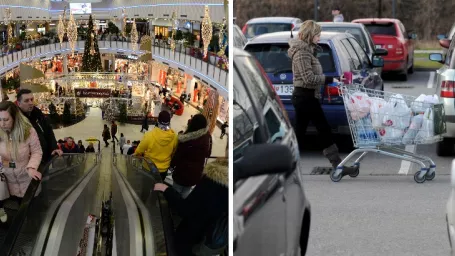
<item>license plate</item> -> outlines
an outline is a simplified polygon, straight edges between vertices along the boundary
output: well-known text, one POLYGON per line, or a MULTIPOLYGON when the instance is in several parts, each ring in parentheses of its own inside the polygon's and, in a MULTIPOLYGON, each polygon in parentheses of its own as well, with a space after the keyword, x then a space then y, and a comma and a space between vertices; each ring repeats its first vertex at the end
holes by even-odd
POLYGON ((382 49, 384 47, 381 45, 375 45, 375 48, 378 49, 382 49))
POLYGON ((277 94, 281 96, 292 95, 293 89, 294 91, 294 86, 291 84, 277 84, 279 85, 274 85, 274 87, 276 91, 277 94))

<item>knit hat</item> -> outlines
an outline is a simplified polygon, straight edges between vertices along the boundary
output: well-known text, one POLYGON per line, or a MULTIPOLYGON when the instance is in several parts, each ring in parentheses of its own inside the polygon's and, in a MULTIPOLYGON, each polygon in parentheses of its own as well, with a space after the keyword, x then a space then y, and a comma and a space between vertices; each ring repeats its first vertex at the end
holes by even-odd
POLYGON ((158 118, 158 123, 162 125, 166 125, 166 126, 170 125, 170 118, 171 120, 170 113, 167 111, 164 110, 160 112, 158 118))

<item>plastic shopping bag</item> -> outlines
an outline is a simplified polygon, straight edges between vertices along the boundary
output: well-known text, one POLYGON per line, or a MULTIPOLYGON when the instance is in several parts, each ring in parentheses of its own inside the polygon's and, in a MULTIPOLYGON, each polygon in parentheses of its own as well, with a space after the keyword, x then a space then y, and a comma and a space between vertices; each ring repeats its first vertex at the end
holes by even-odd
POLYGON ((416 136, 420 130, 421 129, 424 117, 424 115, 422 114, 418 114, 420 115, 417 115, 412 118, 411 124, 405 133, 402 142, 404 142, 402 143, 406 145, 415 144, 413 143, 416 136))
POLYGON ((409 127, 411 121, 412 113, 411 109, 409 108, 401 95, 398 94, 390 98, 389 103, 386 107, 384 111, 386 112, 383 119, 383 125, 392 127, 403 130, 409 127))
POLYGON ((387 127, 379 129, 379 134, 382 142, 384 142, 390 144, 400 144, 404 133, 402 129, 399 129, 391 127, 387 127))
POLYGON ((414 113, 418 113, 418 114, 422 113, 422 114, 429 108, 433 105, 439 103, 439 97, 436 95, 429 95, 421 94, 415 101, 411 103, 411 108, 414 113))
POLYGON ((434 136, 434 121, 433 123, 434 118, 434 114, 432 108, 428 108, 425 112, 423 119, 422 125, 419 131, 416 136, 415 141, 421 144, 425 144, 426 143, 431 142, 431 140, 434 136))
POLYGON ((348 102, 346 103, 352 119, 355 121, 365 117, 366 116, 370 113, 370 102, 369 97, 366 93, 358 92, 357 92, 351 95, 350 96, 348 102))
POLYGON ((374 97, 375 98, 370 98, 371 105, 370 106, 370 114, 372 123, 372 127, 377 128, 383 127, 382 123, 388 103, 382 98, 378 98, 374 97))
POLYGON ((365 116, 367 117, 362 118, 355 122, 357 135, 357 142, 358 146, 367 146, 376 145, 380 140, 380 139, 377 133, 373 128, 372 123, 370 116, 365 116))

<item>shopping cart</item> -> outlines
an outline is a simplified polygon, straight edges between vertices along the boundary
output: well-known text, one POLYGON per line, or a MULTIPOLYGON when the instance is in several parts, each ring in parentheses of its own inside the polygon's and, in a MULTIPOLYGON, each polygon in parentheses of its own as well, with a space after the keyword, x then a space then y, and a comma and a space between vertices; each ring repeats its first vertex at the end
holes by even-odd
POLYGON ((437 98, 433 98, 433 102, 425 101, 420 101, 417 97, 370 89, 365 88, 362 84, 345 85, 338 82, 339 92, 343 99, 349 125, 355 149, 331 172, 330 177, 332 181, 337 182, 341 180, 343 176, 357 177, 360 169, 360 162, 370 152, 376 153, 412 162, 420 165, 421 169, 415 173, 414 180, 419 183, 434 179, 436 166, 433 160, 429 157, 417 154, 401 149, 406 145, 431 144, 442 141, 442 136, 446 131, 446 125, 444 119, 444 107, 437 98), (351 173, 343 173, 343 168, 349 160, 360 152, 360 156, 354 162, 355 171, 351 173))

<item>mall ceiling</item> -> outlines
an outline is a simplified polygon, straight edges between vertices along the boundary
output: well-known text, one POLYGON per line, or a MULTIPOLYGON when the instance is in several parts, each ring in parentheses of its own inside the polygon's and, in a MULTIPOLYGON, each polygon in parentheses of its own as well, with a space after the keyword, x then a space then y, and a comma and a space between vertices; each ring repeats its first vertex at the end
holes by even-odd
MULTIPOLYGON (((201 21, 204 14, 204 6, 208 5, 210 9, 210 15, 213 22, 221 22, 225 15, 224 0, 199 0, 195 1, 187 0, 83 0, 85 4, 77 3, 82 0, 67 0, 63 1, 49 0, 2 0, 1 9, 10 8, 12 12, 11 20, 58 20, 58 16, 63 13, 65 6, 72 9, 76 19, 87 19, 90 13, 95 15, 96 19, 121 19, 123 9, 128 18, 169 19, 175 11, 179 19, 201 21)), ((5 15, 4 11, 0 11, 0 19, 3 20, 5 15)))

